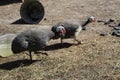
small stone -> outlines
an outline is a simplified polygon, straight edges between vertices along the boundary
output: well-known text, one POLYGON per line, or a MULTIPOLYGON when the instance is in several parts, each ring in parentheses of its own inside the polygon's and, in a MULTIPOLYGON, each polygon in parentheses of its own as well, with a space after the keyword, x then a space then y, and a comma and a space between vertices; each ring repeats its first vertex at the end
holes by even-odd
POLYGON ((44 18, 44 21, 48 20, 46 19, 48 18, 44 18))
POLYGON ((115 30, 112 34, 112 36, 115 36, 115 30))
POLYGON ((101 31, 100 36, 107 36, 108 34, 108 32, 102 32, 101 31))
POLYGON ((120 23, 117 25, 120 26, 120 23))
POLYGON ((96 44, 94 43, 90 44, 93 46, 96 46, 96 44))
POLYGON ((116 26, 118 27, 114 27, 115 30, 120 30, 120 26, 116 26))
POLYGON ((112 19, 109 19, 109 22, 114 22, 116 20, 112 19))
POLYGON ((111 34, 114 36, 120 37, 120 30, 116 30, 111 34))

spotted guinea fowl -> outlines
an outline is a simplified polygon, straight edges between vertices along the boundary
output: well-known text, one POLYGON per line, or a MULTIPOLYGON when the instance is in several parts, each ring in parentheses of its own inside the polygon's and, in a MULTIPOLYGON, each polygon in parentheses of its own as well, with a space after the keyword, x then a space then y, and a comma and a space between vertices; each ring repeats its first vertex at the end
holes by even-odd
MULTIPOLYGON (((45 29, 31 28, 33 29, 29 29, 22 32, 13 39, 12 43, 11 48, 14 54, 15 52, 15 54, 25 51, 29 51, 30 59, 32 62, 32 57, 31 52, 34 52, 35 53, 40 50, 46 46, 47 46, 47 44, 50 39, 54 39, 55 34, 49 29, 45 29)), ((47 56, 47 53, 46 54, 47 56)))
POLYGON ((70 38, 74 38, 74 40, 78 42, 78 44, 82 42, 78 40, 77 37, 79 33, 81 30, 85 30, 87 28, 85 26, 90 23, 93 22, 97 21, 96 20, 95 17, 91 16, 87 19, 87 21, 82 22, 78 20, 76 21, 71 20, 63 22, 60 22, 56 24, 52 27, 52 31, 55 33, 55 37, 58 37, 56 38, 60 37, 61 39, 61 44, 63 41, 63 39, 70 38))

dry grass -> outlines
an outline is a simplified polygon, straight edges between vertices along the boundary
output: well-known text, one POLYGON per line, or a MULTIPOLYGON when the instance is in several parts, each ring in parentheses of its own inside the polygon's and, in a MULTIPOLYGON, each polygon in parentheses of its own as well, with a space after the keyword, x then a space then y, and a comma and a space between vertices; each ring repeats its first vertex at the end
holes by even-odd
MULTIPOLYGON (((24 53, 23 53, 16 55, 11 56, 7 58, 0 58, 0 80, 120 80, 120 41, 119 37, 115 37, 110 35, 106 36, 99 36, 100 31, 107 31, 111 34, 112 29, 102 24, 94 23, 96 24, 91 24, 87 27, 87 31, 82 31, 78 38, 78 39, 82 40, 84 44, 76 45, 72 45, 70 44, 74 42, 70 39, 66 40, 63 41, 70 43, 66 48, 61 47, 60 49, 54 48, 54 44, 53 46, 53 50, 50 49, 46 51, 49 55, 47 58, 45 55, 37 54, 33 54, 34 62, 30 63, 29 58, 29 56, 24 53)), ((72 18, 83 18, 84 21, 88 15, 93 15, 97 16, 97 19, 105 19, 114 18, 119 21, 120 12, 119 10, 120 6, 119 5, 120 1, 118 0, 70 0, 60 0, 58 1, 54 0, 50 1, 46 0, 42 0, 46 10, 46 15, 47 21, 42 21, 41 23, 42 25, 47 24, 47 25, 56 23, 56 22, 67 19, 72 18)), ((30 27, 38 26, 40 25, 10 25, 10 22, 11 23, 19 17, 18 11, 21 3, 15 3, 17 4, 12 4, 8 5, 0 6, 0 30, 1 30, 0 34, 11 33, 16 33, 30 27), (9 13, 4 13, 7 12, 9 13)), ((51 45, 59 42, 59 40, 54 40, 56 41, 50 41, 49 44, 51 45)))
POLYGON ((120 57, 120 42, 119 38, 109 36, 105 37, 99 37, 101 36, 93 38, 90 40, 86 41, 86 43, 76 46, 75 45, 68 47, 70 48, 66 48, 50 51, 48 51, 49 55, 48 57, 47 57, 43 55, 33 55, 34 59, 40 61, 36 61, 32 63, 31 63, 27 60, 25 60, 30 58, 27 55, 23 54, 21 54, 9 57, 10 58, 1 59, 1 64, 0 66, 2 66, 0 72, 1 79, 6 80, 58 80, 56 79, 65 80, 107 80, 119 80, 120 78, 120 74, 119 76, 120 70, 120 63, 119 65, 120 57))

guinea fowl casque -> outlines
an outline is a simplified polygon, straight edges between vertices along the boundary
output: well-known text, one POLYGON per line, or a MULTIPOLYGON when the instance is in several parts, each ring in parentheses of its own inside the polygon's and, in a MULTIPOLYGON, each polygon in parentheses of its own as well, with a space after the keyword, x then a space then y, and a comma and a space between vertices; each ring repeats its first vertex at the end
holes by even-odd
MULTIPOLYGON (((29 51, 30 59, 32 62, 32 57, 31 53, 34 52, 35 53, 40 50, 46 46, 47 46, 47 44, 50 39, 54 39, 55 34, 50 30, 46 29, 31 28, 33 29, 29 29, 22 32, 13 39, 12 43, 11 48, 14 54, 15 52, 15 54, 25 51, 29 51)), ((47 53, 46 54, 47 56, 47 53)))
POLYGON ((61 43, 63 43, 63 39, 71 38, 75 38, 73 39, 78 42, 79 45, 81 42, 82 41, 77 40, 77 37, 81 30, 85 30, 86 29, 86 25, 87 25, 92 22, 95 22, 96 20, 96 18, 92 16, 91 16, 87 19, 88 20, 83 22, 79 21, 75 22, 74 21, 72 22, 70 21, 60 22, 56 24, 52 27, 52 31, 55 33, 55 37, 59 38, 57 37, 61 38, 61 43))

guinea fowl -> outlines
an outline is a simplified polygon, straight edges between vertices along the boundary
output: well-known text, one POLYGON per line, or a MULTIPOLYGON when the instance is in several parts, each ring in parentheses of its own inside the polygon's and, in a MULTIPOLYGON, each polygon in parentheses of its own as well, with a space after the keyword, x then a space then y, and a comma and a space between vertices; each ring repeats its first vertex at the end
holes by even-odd
MULTIPOLYGON (((40 50, 46 46, 47 46, 47 44, 50 39, 54 39, 55 34, 49 29, 45 29, 31 28, 33 29, 24 30, 26 31, 22 32, 13 39, 11 47, 14 54, 15 52, 15 54, 25 51, 29 51, 30 59, 32 62, 32 57, 31 52, 34 52, 35 53, 40 50)), ((47 53, 46 54, 47 56, 47 53)))
POLYGON ((73 39, 78 42, 79 45, 81 42, 82 41, 77 40, 77 37, 79 33, 81 30, 85 30, 86 29, 85 26, 90 23, 93 22, 97 21, 96 20, 95 17, 91 16, 87 19, 88 20, 83 22, 79 21, 75 21, 71 20, 73 21, 70 20, 65 22, 60 22, 56 24, 52 27, 52 31, 55 33, 55 37, 57 38, 61 38, 61 45, 63 43, 63 39, 71 38, 75 38, 73 39))

